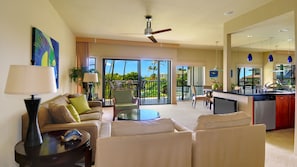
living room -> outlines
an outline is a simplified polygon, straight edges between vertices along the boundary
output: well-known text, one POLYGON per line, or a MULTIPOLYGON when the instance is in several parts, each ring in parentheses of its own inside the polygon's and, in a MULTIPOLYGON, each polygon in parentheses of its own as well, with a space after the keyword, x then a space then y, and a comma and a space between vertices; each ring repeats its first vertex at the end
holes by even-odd
MULTIPOLYGON (((14 159, 14 146, 21 138, 21 115, 26 112, 23 99, 28 98, 26 95, 8 95, 4 93, 5 85, 8 72, 9 66, 13 64, 29 65, 32 55, 32 27, 38 28, 58 41, 60 46, 60 87, 56 93, 41 95, 37 95, 45 101, 57 95, 70 92, 74 93, 76 90, 74 85, 72 85, 69 76, 69 69, 76 66, 76 37, 49 1, 31 0, 27 1, 15 0, 3 0, 0 9, 1 33, 0 52, 2 58, 0 74, 4 77, 0 83, 1 90, 0 97, 3 108, 0 127, 3 135, 0 140, 0 147, 2 151, 0 155, 1 166, 18 166, 14 159)), ((128 58, 143 58, 135 52, 142 52, 146 53, 146 58, 154 58, 161 57, 171 59, 174 64, 182 64, 197 65, 202 64, 206 65, 208 70, 216 66, 223 68, 223 52, 220 48, 218 62, 210 60, 216 58, 216 53, 214 49, 192 49, 184 48, 180 49, 174 48, 166 48, 156 47, 156 48, 115 45, 99 44, 91 44, 90 54, 99 55, 100 59, 106 55, 114 56, 115 55, 123 56, 123 50, 125 50, 125 55, 133 55, 128 58)), ((296 2, 288 0, 276 3, 285 4, 280 10, 286 11, 289 8, 293 8, 292 10, 296 11, 296 2)), ((242 53, 235 62, 241 60, 246 60, 246 54, 242 53)), ((255 54, 254 60, 260 64, 264 61, 262 57, 257 58, 255 54)), ((102 67, 98 62, 98 70, 102 67)), ((207 83, 211 83, 208 79, 207 83)))

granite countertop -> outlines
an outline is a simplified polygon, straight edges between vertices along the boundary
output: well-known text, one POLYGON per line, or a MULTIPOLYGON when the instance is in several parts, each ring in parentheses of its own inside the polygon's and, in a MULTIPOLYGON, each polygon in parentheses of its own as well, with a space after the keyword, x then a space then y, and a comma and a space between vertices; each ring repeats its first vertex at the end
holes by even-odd
POLYGON ((295 91, 281 90, 265 91, 247 91, 247 92, 240 90, 242 91, 235 91, 221 92, 223 93, 227 93, 240 95, 249 96, 253 96, 268 95, 295 95, 295 91))

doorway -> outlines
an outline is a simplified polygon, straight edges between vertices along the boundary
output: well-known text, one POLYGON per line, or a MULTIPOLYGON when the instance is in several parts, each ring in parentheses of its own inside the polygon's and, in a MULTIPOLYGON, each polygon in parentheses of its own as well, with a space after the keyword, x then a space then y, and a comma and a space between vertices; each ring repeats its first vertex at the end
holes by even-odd
POLYGON ((197 92, 195 93, 198 95, 203 94, 203 87, 205 84, 205 67, 203 66, 177 66, 176 69, 176 75, 177 81, 176 86, 177 84, 176 93, 176 97, 178 101, 189 100, 191 100, 193 92, 192 93, 190 88, 192 84, 193 85, 194 85, 196 89, 197 92))

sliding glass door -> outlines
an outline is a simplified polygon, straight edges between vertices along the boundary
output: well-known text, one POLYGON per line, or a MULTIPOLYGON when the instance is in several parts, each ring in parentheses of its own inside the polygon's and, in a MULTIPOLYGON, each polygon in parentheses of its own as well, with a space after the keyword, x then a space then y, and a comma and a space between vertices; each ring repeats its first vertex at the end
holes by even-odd
POLYGON ((118 59, 103 59, 103 66, 103 96, 105 100, 105 105, 112 105, 111 99, 113 98, 112 93, 112 89, 123 89, 127 88, 135 90, 133 95, 140 98, 140 104, 165 104, 170 103, 171 99, 170 100, 171 95, 169 90, 171 86, 170 81, 170 67, 171 69, 170 61, 162 60, 140 60, 118 59))
POLYGON ((195 94, 200 95, 198 94, 203 94, 203 87, 205 83, 205 67, 201 66, 202 67, 186 66, 177 66, 176 70, 177 86, 176 90, 177 100, 191 100, 193 92, 192 93, 190 87, 191 85, 195 86, 196 90, 195 94))

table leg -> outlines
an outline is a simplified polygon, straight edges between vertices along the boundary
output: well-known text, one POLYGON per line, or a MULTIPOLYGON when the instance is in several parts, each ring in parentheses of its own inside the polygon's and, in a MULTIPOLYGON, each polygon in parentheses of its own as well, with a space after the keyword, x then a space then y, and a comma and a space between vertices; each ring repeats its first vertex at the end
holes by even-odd
POLYGON ((86 148, 85 155, 85 167, 91 167, 92 163, 92 149, 90 146, 86 148))

